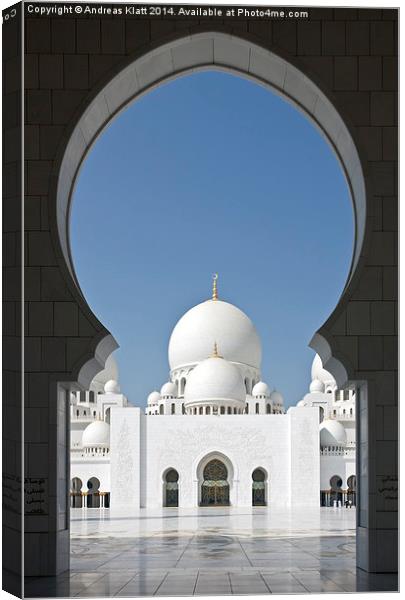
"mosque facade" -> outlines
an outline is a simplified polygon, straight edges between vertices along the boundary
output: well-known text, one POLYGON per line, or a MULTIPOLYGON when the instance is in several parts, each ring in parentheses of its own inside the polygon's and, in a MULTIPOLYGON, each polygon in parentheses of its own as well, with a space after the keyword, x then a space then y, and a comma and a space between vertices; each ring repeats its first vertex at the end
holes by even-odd
POLYGON ((355 503, 355 396, 350 390, 338 390, 332 375, 324 370, 318 356, 313 360, 310 390, 297 405, 285 411, 283 396, 261 379, 261 342, 255 327, 247 315, 234 305, 218 298, 217 281, 214 277, 212 297, 187 311, 174 327, 169 343, 168 354, 170 369, 168 381, 150 393, 144 410, 130 404, 119 388, 117 367, 111 356, 104 370, 95 378, 88 391, 71 394, 71 507, 140 508, 219 506, 315 507, 355 503))

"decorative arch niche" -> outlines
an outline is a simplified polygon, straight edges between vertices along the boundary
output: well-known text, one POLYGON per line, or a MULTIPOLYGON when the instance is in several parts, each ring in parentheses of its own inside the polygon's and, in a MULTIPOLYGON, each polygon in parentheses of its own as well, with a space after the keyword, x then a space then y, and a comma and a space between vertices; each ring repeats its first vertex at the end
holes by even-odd
MULTIPOLYGON (((326 138, 333 149, 345 173, 352 196, 355 218, 355 236, 352 263, 343 296, 347 291, 360 260, 366 226, 366 190, 360 158, 348 126, 331 101, 315 82, 280 55, 263 48, 247 39, 219 32, 205 32, 182 37, 167 43, 141 56, 133 58, 123 69, 86 102, 86 109, 78 117, 68 136, 66 145, 60 153, 58 163, 55 169, 56 193, 54 238, 68 276, 84 301, 73 265, 69 242, 69 219, 71 202, 77 177, 84 159, 101 132, 128 105, 162 83, 198 70, 224 70, 249 79, 276 92, 306 114, 326 138)), ((354 371, 336 347, 332 352, 333 342, 326 323, 313 336, 310 345, 321 357, 323 364, 334 376, 339 386, 343 386, 354 371)), ((77 379, 85 387, 100 369, 100 361, 90 357, 78 370, 77 379)), ((101 360, 118 346, 113 338, 105 328, 95 352, 101 360)))

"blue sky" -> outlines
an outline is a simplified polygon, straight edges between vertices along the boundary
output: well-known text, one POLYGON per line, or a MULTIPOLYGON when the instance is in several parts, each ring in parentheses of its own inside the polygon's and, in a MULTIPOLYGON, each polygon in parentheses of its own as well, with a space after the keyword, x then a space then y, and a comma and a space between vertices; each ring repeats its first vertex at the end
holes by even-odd
POLYGON ((168 378, 167 345, 172 328, 185 311, 210 296, 212 273, 219 272, 219 297, 242 308, 255 323, 263 344, 262 378, 284 394, 286 407, 297 402, 308 389, 313 352, 307 342, 335 307, 347 278, 353 247, 353 214, 348 188, 340 165, 325 139, 303 114, 277 95, 251 82, 226 73, 201 72, 164 84, 128 107, 101 135, 83 165, 75 191, 71 221, 71 246, 78 279, 91 308, 121 344, 115 355, 119 364, 121 388, 133 404, 143 406, 150 391, 159 388, 168 378))

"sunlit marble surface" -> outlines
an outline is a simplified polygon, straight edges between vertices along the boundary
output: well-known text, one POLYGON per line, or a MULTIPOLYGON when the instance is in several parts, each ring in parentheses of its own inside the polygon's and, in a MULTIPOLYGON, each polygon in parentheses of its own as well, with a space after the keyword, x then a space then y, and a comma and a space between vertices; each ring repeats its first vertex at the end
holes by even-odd
POLYGON ((71 534, 71 571, 57 578, 38 578, 27 581, 26 596, 76 596, 85 597, 170 595, 175 596, 205 595, 336 592, 397 590, 397 578, 391 575, 370 575, 355 568, 355 509, 318 509, 310 511, 277 511, 264 508, 234 509, 230 508, 207 508, 195 510, 171 509, 139 511, 130 515, 107 510, 91 509, 72 511, 71 534))

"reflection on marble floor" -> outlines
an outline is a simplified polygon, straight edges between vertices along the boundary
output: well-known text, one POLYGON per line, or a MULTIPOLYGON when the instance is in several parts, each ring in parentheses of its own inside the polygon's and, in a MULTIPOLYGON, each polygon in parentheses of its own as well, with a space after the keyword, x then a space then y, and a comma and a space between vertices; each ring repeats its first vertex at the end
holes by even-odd
POLYGON ((195 511, 168 509, 154 513, 150 511, 128 516, 112 513, 104 514, 104 520, 100 520, 95 511, 78 511, 72 516, 71 571, 57 578, 36 578, 26 581, 26 596, 69 596, 84 597, 173 595, 178 596, 202 595, 337 592, 397 590, 397 578, 392 575, 370 575, 355 568, 355 511, 334 509, 321 509, 307 513, 271 513, 265 509, 207 509, 195 511))

